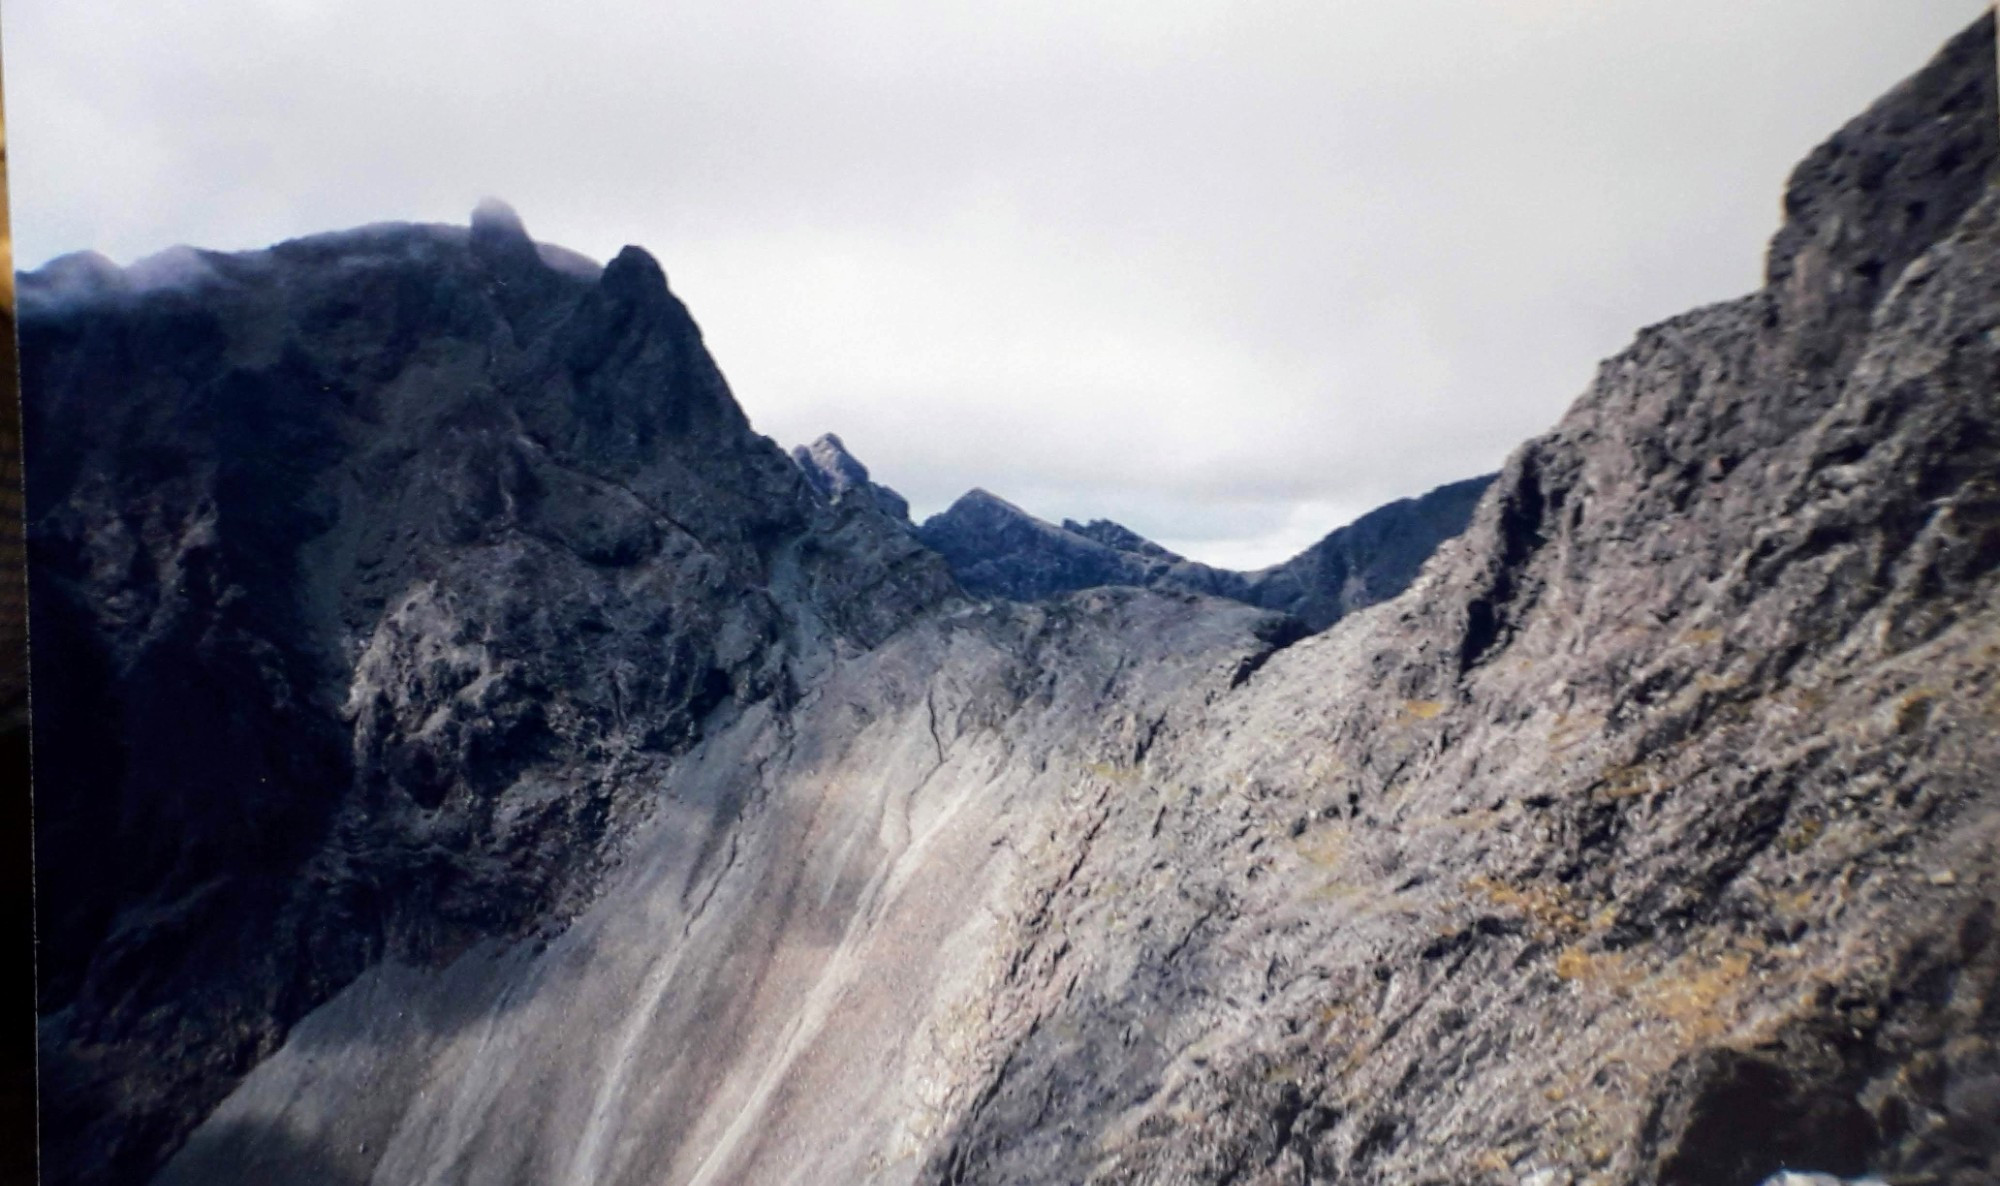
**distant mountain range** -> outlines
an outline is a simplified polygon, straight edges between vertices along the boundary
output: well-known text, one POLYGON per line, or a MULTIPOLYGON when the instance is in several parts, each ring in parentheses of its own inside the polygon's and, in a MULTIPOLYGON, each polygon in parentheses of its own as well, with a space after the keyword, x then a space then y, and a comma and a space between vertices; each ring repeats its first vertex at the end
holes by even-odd
POLYGON ((753 430, 656 260, 631 246, 603 266, 538 244, 503 206, 481 206, 467 226, 379 225, 230 254, 184 250, 142 267, 73 256, 20 279, 36 806, 40 1149, 49 1186, 1159 1186, 1822 1186, 1835 1179, 1973 1186, 2000 1181, 2000 106, 1990 13, 1796 168, 1758 290, 1640 330, 1547 432, 1517 446, 1500 473, 1382 509, 1262 574, 1205 569, 1109 523, 1049 525, 979 492, 921 526, 832 439, 792 456, 753 430))
MULTIPOLYGON (((1463 532, 1494 474, 1445 485, 1424 495, 1390 503, 1333 532, 1291 560, 1254 572, 1236 572, 1188 560, 1108 519, 1053 525, 984 490, 974 489, 940 513, 911 528, 921 542, 943 557, 961 586, 973 595, 1037 601, 1099 587, 1139 587, 1212 595, 1291 614, 1312 631, 1323 630, 1347 614, 1401 594, 1441 543, 1463 532)), ((894 519, 909 524, 906 499, 874 481, 837 435, 828 434, 791 452, 816 491, 828 498, 864 497, 894 519)))

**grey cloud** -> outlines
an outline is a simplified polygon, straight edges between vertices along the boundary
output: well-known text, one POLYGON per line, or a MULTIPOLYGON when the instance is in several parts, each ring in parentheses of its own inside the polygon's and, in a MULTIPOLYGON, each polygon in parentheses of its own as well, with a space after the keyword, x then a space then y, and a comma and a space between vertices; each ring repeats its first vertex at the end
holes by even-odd
POLYGON ((1596 0, 1279 0, 1251 5, 809 3, 772 0, 725 5, 223 1, 179 9, 119 0, 81 6, 29 0, 5 13, 17 245, 26 261, 86 247, 126 261, 179 241, 230 249, 387 218, 460 223, 482 194, 504 195, 538 238, 602 259, 634 241, 661 259, 758 427, 789 445, 839 430, 875 473, 930 509, 979 484, 1043 514, 1111 517, 1215 555, 1297 535, 1301 516, 1344 514, 1496 466, 1513 444, 1548 425, 1637 326, 1753 287, 1789 165, 1977 14, 1977 0, 1698 0, 1672 5, 1596 0))

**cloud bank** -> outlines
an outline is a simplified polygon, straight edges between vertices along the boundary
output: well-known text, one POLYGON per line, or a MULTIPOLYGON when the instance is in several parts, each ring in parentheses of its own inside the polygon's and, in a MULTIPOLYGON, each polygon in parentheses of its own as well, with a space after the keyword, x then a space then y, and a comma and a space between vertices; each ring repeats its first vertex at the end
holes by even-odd
POLYGON ((1272 0, 1254 3, 741 3, 737 4, 216 1, 199 6, 23 0, 4 14, 16 243, 26 263, 85 248, 126 262, 181 242, 228 250, 380 219, 461 222, 485 194, 504 196, 537 237, 603 259, 635 241, 662 260, 756 425, 788 446, 832 429, 923 514, 980 485, 1049 518, 1116 518, 1196 558, 1246 567, 1277 560, 1375 504, 1497 466, 1514 444, 1548 425, 1637 326, 1754 287, 1788 167, 1979 12, 1975 0, 1697 0, 1671 5, 1595 0, 1272 0))

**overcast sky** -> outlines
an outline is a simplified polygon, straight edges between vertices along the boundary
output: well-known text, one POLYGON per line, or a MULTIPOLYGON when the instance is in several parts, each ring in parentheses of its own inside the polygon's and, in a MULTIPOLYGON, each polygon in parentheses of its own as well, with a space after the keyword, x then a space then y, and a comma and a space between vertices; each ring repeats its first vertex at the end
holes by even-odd
POLYGON ((536 237, 606 259, 629 241, 659 257, 757 428, 790 446, 832 429, 921 515, 980 485, 1050 519, 1113 517, 1194 557, 1244 568, 1281 559, 1375 504, 1496 467, 1517 443, 1549 425, 1638 326, 1755 287, 1785 176, 1799 158, 1978 15, 1981 0, 1177 0, 958 2, 371 0, 6 0, 3 35, 17 249, 25 266, 90 247, 124 263, 178 242, 227 250, 382 219, 461 222, 482 195, 509 200, 536 237))

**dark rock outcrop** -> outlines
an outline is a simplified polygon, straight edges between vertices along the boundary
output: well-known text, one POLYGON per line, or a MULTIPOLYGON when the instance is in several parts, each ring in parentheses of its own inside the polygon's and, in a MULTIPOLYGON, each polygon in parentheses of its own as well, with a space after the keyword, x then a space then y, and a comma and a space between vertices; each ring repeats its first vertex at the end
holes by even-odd
POLYGON ((1470 523, 1475 509, 1494 477, 1487 475, 1444 485, 1423 495, 1386 504, 1337 529, 1290 561, 1248 575, 1247 603, 1293 614, 1318 631, 1352 613, 1400 595, 1416 578, 1425 563, 1444 543, 1462 533, 1470 523))
POLYGON ((1442 543, 1464 531, 1491 475, 1446 485, 1421 496, 1388 504, 1335 531, 1293 559, 1257 572, 1235 572, 1190 561, 1116 523, 1105 520, 1054 526, 982 490, 974 490, 917 528, 918 539, 943 556, 964 588, 975 595, 1033 601, 1106 586, 1145 587, 1218 596, 1295 615, 1313 630, 1323 630, 1347 614, 1399 595, 1442 543))
MULTIPOLYGON (((2000 729, 2000 117, 1990 16, 1836 138, 1838 160, 1928 160, 1922 168, 1802 168, 1767 289, 1642 330, 1551 432, 1524 445, 1404 593, 1301 640, 1292 617, 1177 591, 1102 587, 1035 604, 954 600, 944 570, 869 500, 816 498, 790 460, 746 431, 649 261, 623 256, 599 280, 534 266, 519 237, 395 229, 273 249, 312 267, 195 255, 214 276, 187 290, 110 293, 29 330, 30 417, 35 529, 38 688, 49 679, 60 893, 43 890, 44 936, 61 949, 44 996, 62 1179, 133 1180, 234 1080, 160 1173, 159 1182, 1092 1183, 1751 1186, 1784 1168, 1968 1186, 2000 1176, 2000 729), (114 721, 120 746, 85 744, 92 721, 114 721), (358 311, 307 316, 361 288, 358 311)), ((1113 530, 1066 533, 1109 554, 1143 555, 1113 530)))
POLYGON ((827 432, 808 445, 795 447, 790 453, 815 491, 830 501, 844 499, 852 492, 860 492, 889 517, 907 525, 909 521, 908 502, 893 489, 873 482, 866 467, 848 451, 838 436, 827 432))
POLYGON ((822 507, 781 450, 752 433, 653 259, 629 248, 598 273, 560 255, 552 267, 509 211, 487 204, 465 229, 392 225, 292 242, 246 256, 180 252, 123 273, 98 260, 65 260, 21 279, 34 613, 46 1180, 51 1183, 139 1179, 304 1014, 380 958, 445 958, 479 937, 520 934, 582 901, 605 844, 649 806, 646 771, 690 745, 719 711, 797 692, 820 651, 874 645, 953 589, 940 564, 896 529, 822 507))

